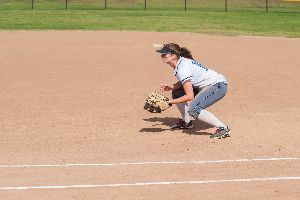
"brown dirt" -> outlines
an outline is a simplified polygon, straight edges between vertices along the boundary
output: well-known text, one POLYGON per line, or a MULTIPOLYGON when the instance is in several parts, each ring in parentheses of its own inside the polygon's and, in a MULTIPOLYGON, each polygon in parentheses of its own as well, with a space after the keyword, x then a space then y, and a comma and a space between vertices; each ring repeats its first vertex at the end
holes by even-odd
MULTIPOLYGON (((0 165, 38 164, 93 163, 110 163, 156 161, 184 161, 238 159, 245 158, 300 157, 300 86, 298 82, 300 78, 300 39, 268 37, 216 36, 186 33, 73 31, 1 31, 0 36, 0 134, 1 138, 0 153, 0 165), (232 137, 224 140, 209 140, 210 128, 201 122, 195 122, 197 129, 190 131, 171 131, 169 126, 177 120, 178 112, 174 107, 161 114, 152 114, 143 110, 144 101, 149 92, 158 89, 161 83, 175 81, 171 68, 163 64, 151 45, 152 43, 176 42, 191 49, 195 58, 204 64, 225 75, 229 82, 228 92, 225 98, 209 109, 232 128, 232 137)), ((104 184, 125 183, 232 179, 287 176, 300 177, 300 160, 284 161, 214 163, 195 165, 165 164, 128 166, 55 168, 51 167, 7 168, 0 168, 0 187, 17 186, 104 184)), ((288 180, 284 181, 268 181, 225 183, 162 185, 68 189, 5 190, 0 190, 0 199, 65 199, 231 199, 299 199, 300 180, 288 180)))

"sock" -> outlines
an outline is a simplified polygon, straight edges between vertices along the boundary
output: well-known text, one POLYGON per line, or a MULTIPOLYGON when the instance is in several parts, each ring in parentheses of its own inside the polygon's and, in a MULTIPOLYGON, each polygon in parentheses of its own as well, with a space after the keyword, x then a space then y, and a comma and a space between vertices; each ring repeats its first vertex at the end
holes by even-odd
POLYGON ((206 110, 201 110, 200 115, 199 113, 198 119, 206 123, 215 127, 225 127, 226 129, 226 125, 223 123, 213 115, 213 114, 206 110))
POLYGON ((191 121, 190 118, 188 111, 188 105, 185 101, 185 103, 180 103, 176 104, 177 107, 181 115, 183 121, 186 121, 184 122, 189 123, 191 121))

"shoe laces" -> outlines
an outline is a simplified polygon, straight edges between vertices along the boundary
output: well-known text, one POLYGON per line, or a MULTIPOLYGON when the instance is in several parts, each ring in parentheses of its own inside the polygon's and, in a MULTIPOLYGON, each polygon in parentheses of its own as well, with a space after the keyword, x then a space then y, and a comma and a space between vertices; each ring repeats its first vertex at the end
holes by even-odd
POLYGON ((218 133, 226 129, 225 127, 218 127, 215 133, 218 133))

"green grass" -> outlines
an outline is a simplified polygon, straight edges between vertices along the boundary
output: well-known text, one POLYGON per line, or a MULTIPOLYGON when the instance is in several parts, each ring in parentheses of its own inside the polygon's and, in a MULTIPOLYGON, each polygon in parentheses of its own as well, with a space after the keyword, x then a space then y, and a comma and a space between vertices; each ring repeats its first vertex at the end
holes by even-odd
POLYGON ((232 35, 260 35, 275 36, 300 37, 300 14, 290 13, 276 13, 254 12, 218 12, 180 11, 122 10, 0 10, 0 29, 5 30, 47 30, 51 29, 58 30, 117 30, 140 31, 180 32, 191 32, 217 34, 232 35))
MULTIPOLYGON (((186 6, 187 10, 192 11, 225 11, 225 4, 226 0, 0 0, 0 10, 32 9, 31 8, 44 10, 46 9, 50 10, 57 9, 65 9, 67 4, 68 9, 72 9, 81 10, 89 9, 93 10, 98 9, 105 9, 105 1, 106 3, 107 9, 114 9, 143 10, 145 7, 145 1, 148 10, 184 10, 186 1, 186 6)), ((262 11, 266 10, 266 4, 267 0, 227 0, 227 6, 229 11, 262 11)), ((268 0, 269 12, 300 12, 300 2, 295 1, 281 0, 268 0)))

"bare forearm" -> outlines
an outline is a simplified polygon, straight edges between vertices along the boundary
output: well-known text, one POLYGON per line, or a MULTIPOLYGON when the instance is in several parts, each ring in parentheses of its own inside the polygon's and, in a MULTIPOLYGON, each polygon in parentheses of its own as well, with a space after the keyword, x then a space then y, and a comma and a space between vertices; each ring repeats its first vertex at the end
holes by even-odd
POLYGON ((185 95, 176 99, 170 100, 169 103, 174 104, 190 101, 194 99, 194 96, 192 84, 190 81, 186 81, 182 86, 184 90, 185 94, 185 95))
POLYGON ((181 97, 176 99, 170 100, 169 103, 174 104, 185 102, 193 100, 194 99, 188 96, 189 95, 185 95, 181 97))

